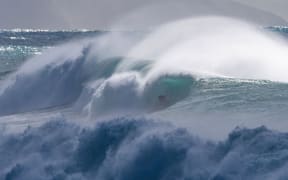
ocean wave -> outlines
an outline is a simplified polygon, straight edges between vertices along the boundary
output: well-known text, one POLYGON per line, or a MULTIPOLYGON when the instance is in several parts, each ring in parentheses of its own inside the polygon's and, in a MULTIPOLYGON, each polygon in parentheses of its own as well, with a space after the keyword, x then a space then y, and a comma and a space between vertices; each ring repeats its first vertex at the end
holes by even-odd
POLYGON ((28 61, 14 73, 9 75, 4 81, 1 87, 0 102, 0 115, 6 115, 16 113, 26 112, 66 105, 74 105, 78 107, 81 112, 84 109, 91 111, 90 115, 97 114, 113 113, 113 110, 117 111, 121 109, 133 112, 133 106, 135 111, 155 110, 154 107, 161 106, 166 107, 175 103, 188 95, 190 87, 193 83, 194 79, 191 75, 182 73, 162 73, 152 78, 145 78, 146 74, 150 71, 151 62, 141 60, 125 72, 118 72, 118 68, 127 58, 122 56, 124 50, 109 50, 110 54, 103 53, 103 49, 109 48, 115 46, 115 39, 112 39, 110 43, 105 42, 112 37, 109 35, 102 38, 104 39, 88 40, 83 40, 82 42, 72 43, 49 49, 41 55, 35 57, 28 61), (163 99, 162 105, 157 101, 163 99))
POLYGON ((281 179, 287 176, 288 145, 286 133, 276 131, 287 130, 287 100, 288 102, 286 60, 288 56, 286 43, 278 37, 271 36, 245 23, 229 19, 208 17, 187 20, 166 25, 154 32, 142 33, 113 32, 94 38, 80 40, 51 48, 27 61, 17 70, 4 76, 0 88, 0 120, 2 124, 0 135, 0 179, 120 179, 166 179, 211 179, 215 180, 236 179, 281 179))
POLYGON ((287 158, 287 134, 269 130, 264 127, 253 129, 237 128, 229 135, 228 139, 222 142, 214 142, 203 140, 192 134, 186 129, 174 127, 168 124, 146 119, 119 118, 96 124, 95 128, 82 128, 63 119, 53 120, 38 128, 29 128, 23 133, 10 135, 2 133, 0 139, 1 160, 0 164, 1 170, 0 175, 1 179, 102 179, 237 179, 241 178, 250 179, 278 179, 286 176, 287 158))
POLYGON ((110 115, 140 114, 143 113, 152 112, 166 108, 176 103, 189 96, 192 88, 196 81, 194 77, 189 75, 173 74, 162 75, 153 80, 145 81, 140 77, 138 73, 127 73, 114 76, 100 83, 93 87, 93 93, 90 97, 87 104, 84 109, 88 112, 89 116, 96 117, 109 114, 110 115))
MULTIPOLYGON (((2 92, 0 98, 0 115, 10 114, 46 108, 68 104, 74 101, 81 92, 84 76, 81 72, 81 67, 83 62, 83 58, 80 51, 79 57, 76 57, 72 63, 68 60, 64 62, 59 66, 51 64, 42 64, 37 67, 40 69, 35 69, 31 72, 17 72, 11 75, 5 85, 5 88, 2 88, 2 92)), ((52 59, 57 62, 57 59, 52 59)))
POLYGON ((220 77, 224 78, 287 81, 284 57, 288 57, 286 44, 282 41, 261 32, 248 24, 230 19, 207 17, 209 18, 190 19, 166 25, 155 32, 148 33, 130 33, 116 32, 90 39, 72 42, 64 45, 49 49, 41 55, 28 60, 17 72, 7 78, 8 82, 1 87, 0 102, 0 114, 4 115, 30 111, 58 106, 75 104, 81 111, 85 111, 92 116, 103 114, 136 113, 143 111, 149 112, 168 107, 189 96, 194 82, 201 78, 220 77), (218 25, 217 33, 210 29, 214 25, 218 25), (269 47, 269 51, 262 51, 269 47), (254 40, 246 44, 252 38, 254 40))

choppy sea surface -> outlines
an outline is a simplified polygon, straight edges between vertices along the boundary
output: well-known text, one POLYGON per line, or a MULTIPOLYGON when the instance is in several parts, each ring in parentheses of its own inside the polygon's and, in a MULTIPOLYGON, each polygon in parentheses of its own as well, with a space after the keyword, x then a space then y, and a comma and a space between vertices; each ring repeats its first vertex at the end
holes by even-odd
POLYGON ((241 22, 224 19, 208 19, 204 18, 168 25, 154 31, 93 31, 83 30, 67 31, 31 30, 0 30, 0 179, 14 180, 33 179, 57 179, 150 180, 182 180, 279 179, 287 179, 288 164, 288 27, 270 27, 266 28, 254 27, 241 22))

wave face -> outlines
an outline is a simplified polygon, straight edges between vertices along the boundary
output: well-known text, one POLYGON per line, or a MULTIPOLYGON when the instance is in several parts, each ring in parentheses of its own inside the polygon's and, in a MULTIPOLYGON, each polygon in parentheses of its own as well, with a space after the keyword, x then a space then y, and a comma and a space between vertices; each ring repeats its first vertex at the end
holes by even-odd
MULTIPOLYGON (((25 46, 35 46, 41 53, 26 60, 21 60, 13 68, 2 66, 6 73, 0 74, 0 155, 0 179, 214 179, 280 179, 287 177, 287 138, 288 82, 287 66, 288 48, 285 36, 278 36, 276 31, 283 35, 286 31, 277 28, 257 29, 252 25, 232 19, 216 17, 204 17, 206 18, 189 19, 165 25, 157 30, 146 32, 109 32, 97 34, 81 31, 86 38, 55 46, 52 41, 63 42, 73 39, 75 32, 19 31, 0 31, 15 36, 10 42, 16 47, 25 46), (20 38, 24 35, 36 39, 47 39, 33 45, 32 40, 20 38)), ((5 53, 11 58, 15 52, 5 49, 5 53)), ((26 53, 27 57, 31 55, 30 51, 26 53)))

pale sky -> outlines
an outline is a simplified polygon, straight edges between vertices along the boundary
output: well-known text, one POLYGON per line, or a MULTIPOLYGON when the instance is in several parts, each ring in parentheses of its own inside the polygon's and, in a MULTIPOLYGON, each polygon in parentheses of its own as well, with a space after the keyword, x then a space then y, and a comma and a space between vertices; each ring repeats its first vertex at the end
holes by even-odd
POLYGON ((160 24, 183 18, 204 15, 221 15, 235 17, 255 22, 261 25, 286 25, 288 20, 288 12, 286 9, 288 6, 288 0, 0 0, 0 29, 24 28, 59 29, 79 28, 94 29, 109 29, 113 28, 136 29, 143 29, 156 26, 160 24))
POLYGON ((286 0, 234 0, 251 6, 271 12, 281 17, 287 21, 288 21, 288 1, 286 0))

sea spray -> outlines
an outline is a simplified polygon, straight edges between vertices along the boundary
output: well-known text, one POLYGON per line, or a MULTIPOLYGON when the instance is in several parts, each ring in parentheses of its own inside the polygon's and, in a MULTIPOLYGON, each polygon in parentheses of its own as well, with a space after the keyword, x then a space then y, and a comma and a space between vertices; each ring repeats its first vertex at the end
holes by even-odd
POLYGON ((287 82, 288 79, 286 71, 288 54, 287 51, 287 43, 281 38, 264 31, 250 24, 236 20, 227 18, 211 17, 204 17, 202 18, 195 18, 177 21, 166 25, 154 31, 129 52, 128 57, 136 57, 123 62, 123 65, 119 67, 119 71, 123 71, 138 63, 137 59, 145 59, 150 60, 153 65, 147 76, 157 75, 167 72, 188 72, 194 75, 202 75, 217 76, 247 79, 257 79, 287 82))
POLYGON ((226 18, 204 17, 185 20, 166 25, 151 32, 115 32, 107 33, 100 37, 76 41, 52 48, 41 55, 28 60, 22 67, 5 76, 1 82, 0 105, 0 179, 154 179, 284 179, 287 175, 287 130, 288 90, 286 71, 286 43, 281 39, 249 24, 226 18))
MULTIPOLYGON (((249 24, 228 18, 210 17, 204 17, 184 20, 166 25, 150 33, 146 32, 131 34, 118 32, 107 33, 100 37, 74 42, 51 49, 41 55, 29 60, 17 71, 6 79, 7 83, 1 87, 0 104, 2 115, 7 114, 31 111, 39 109, 50 108, 55 106, 72 105, 76 102, 86 108, 88 104, 98 104, 95 109, 91 108, 89 112, 106 110, 110 113, 115 110, 123 109, 131 114, 131 106, 136 103, 136 111, 157 108, 154 104, 159 98, 172 99, 163 107, 167 107, 188 96, 191 83, 185 87, 185 95, 178 95, 162 92, 154 92, 153 99, 143 103, 145 96, 145 88, 158 79, 166 75, 175 77, 188 76, 192 79, 207 77, 221 77, 269 80, 287 82, 286 71, 288 53, 286 43, 278 37, 265 33, 249 24), (99 105, 99 98, 99 92, 106 90, 112 92, 113 88, 119 92, 128 88, 124 83, 129 81, 130 76, 125 76, 129 79, 122 79, 123 83, 118 82, 114 85, 114 79, 123 74, 136 74, 136 78, 130 94, 135 94, 131 104, 121 101, 113 104, 112 109, 99 105), (82 93, 90 91, 91 102, 79 102, 82 93), (96 87, 90 86, 97 83, 96 87), (44 90, 36 90, 40 87, 44 90), (108 82, 110 88, 106 87, 108 82), (183 98, 174 98, 178 96, 183 98)), ((107 94, 109 92, 102 92, 102 95, 107 94)), ((110 101, 106 99, 104 104, 110 101)))

